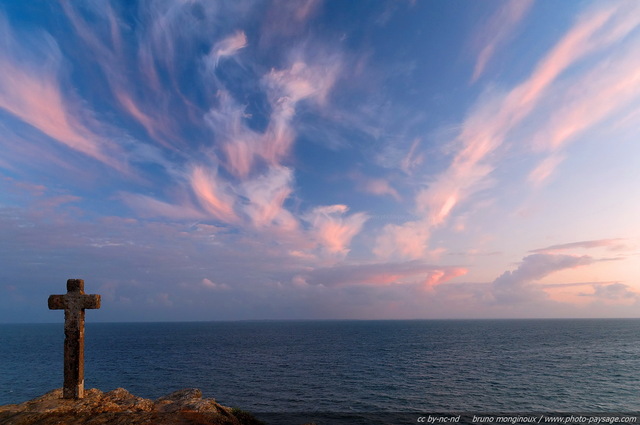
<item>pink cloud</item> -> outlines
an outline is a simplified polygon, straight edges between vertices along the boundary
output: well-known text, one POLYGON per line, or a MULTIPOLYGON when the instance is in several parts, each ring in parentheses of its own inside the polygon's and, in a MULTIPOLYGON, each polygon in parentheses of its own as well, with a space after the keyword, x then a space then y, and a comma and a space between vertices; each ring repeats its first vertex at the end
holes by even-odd
POLYGON ((123 193, 119 196, 124 202, 127 205, 143 217, 163 217, 180 220, 189 219, 204 219, 208 216, 194 206, 189 204, 173 204, 161 201, 148 196, 137 194, 123 193))
POLYGON ((61 60, 59 51, 56 45, 48 39, 39 40, 44 57, 36 58, 41 62, 37 65, 30 64, 23 60, 17 60, 12 55, 12 51, 18 50, 19 40, 13 33, 4 17, 0 15, 0 32, 4 40, 0 47, 0 73, 3 77, 0 81, 0 107, 26 123, 32 126, 64 146, 84 154, 121 171, 126 171, 126 164, 115 158, 119 151, 117 146, 88 128, 80 119, 91 120, 80 105, 64 95, 57 75, 57 71, 61 60))
POLYGON ((124 169, 124 165, 106 153, 104 147, 107 142, 86 128, 67 112, 67 105, 59 89, 53 81, 46 76, 38 77, 25 73, 25 70, 12 67, 9 63, 3 62, 0 66, 0 71, 3 75, 0 91, 0 107, 41 131, 48 136, 72 149, 87 155, 115 168, 124 169))
POLYGON ((259 144, 257 152, 268 164, 275 165, 280 163, 289 153, 295 138, 295 133, 290 125, 290 121, 293 116, 293 109, 289 110, 293 105, 283 105, 278 106, 263 137, 259 140, 259 144))
POLYGON ((127 93, 121 92, 115 92, 116 97, 127 112, 139 122, 147 131, 150 135, 155 136, 155 131, 154 129, 155 125, 153 119, 140 110, 138 106, 127 93))
MULTIPOLYGON (((142 126, 150 137, 168 148, 175 149, 174 143, 181 141, 176 127, 175 110, 169 110, 170 106, 177 98, 185 102, 183 109, 189 111, 193 106, 180 92, 175 76, 175 44, 180 38, 183 42, 182 49, 191 48, 183 36, 192 35, 201 30, 195 18, 189 13, 184 4, 162 5, 158 2, 150 3, 144 20, 140 22, 136 31, 138 46, 137 63, 132 64, 129 58, 130 52, 123 49, 122 36, 124 29, 109 2, 79 5, 65 0, 62 5, 66 15, 79 37, 83 40, 107 79, 110 90, 124 112, 142 126), (161 63, 163 70, 171 79, 176 96, 168 97, 166 89, 161 89, 160 79, 157 68, 157 63, 161 63), (142 84, 136 83, 129 76, 136 72, 140 73, 142 84), (91 13, 94 19, 91 23, 82 16, 91 13)), ((209 6, 203 4, 201 9, 208 13, 209 6)))
POLYGON ((244 207, 244 211, 250 219, 253 225, 258 228, 269 227, 275 225, 291 231, 298 229, 298 222, 292 214, 284 208, 283 204, 292 192, 292 188, 293 174, 291 169, 284 167, 271 167, 266 174, 255 178, 242 184, 242 191, 249 201, 249 204, 244 207))
POLYGON ((226 57, 235 55, 239 50, 247 46, 247 39, 245 33, 242 31, 236 31, 235 33, 220 41, 215 44, 205 59, 205 60, 211 71, 216 68, 220 59, 226 57))
MULTIPOLYGON (((262 78, 262 85, 272 106, 270 120, 264 132, 255 131, 247 125, 245 108, 236 102, 229 93, 221 90, 218 94, 218 103, 205 115, 205 121, 213 132, 224 159, 222 165, 239 180, 227 181, 216 173, 206 172, 202 166, 194 166, 188 178, 191 190, 201 207, 211 216, 226 223, 242 226, 249 225, 262 231, 276 231, 281 239, 293 244, 293 251, 309 243, 301 243, 302 235, 298 220, 285 208, 284 203, 292 192, 293 172, 280 164, 288 155, 295 138, 295 131, 291 123, 297 103, 306 99, 321 104, 326 98, 335 78, 336 64, 332 62, 324 65, 309 65, 297 59, 291 67, 279 70, 272 70, 262 78), (242 195, 242 203, 237 195, 242 195)), ((311 237, 324 252, 333 255, 346 255, 351 240, 360 230, 367 217, 363 214, 345 215, 343 211, 320 209, 312 211, 311 237)), ((142 204, 164 214, 175 214, 173 206, 162 203, 152 203, 149 199, 133 197, 138 207, 142 204)))
POLYGON ((640 46, 636 43, 629 47, 611 56, 606 62, 587 73, 568 88, 563 95, 562 108, 552 114, 547 124, 543 126, 533 137, 533 146, 535 150, 551 152, 551 156, 544 160, 530 175, 530 181, 540 183, 552 172, 559 163, 560 156, 555 153, 559 151, 567 144, 576 140, 579 135, 629 105, 640 97, 640 62, 637 53, 640 46), (540 174, 540 169, 546 170, 540 174))
POLYGON ((338 63, 330 60, 323 64, 311 66, 301 60, 296 60, 289 68, 281 70, 273 70, 262 78, 262 82, 273 109, 270 121, 265 133, 256 137, 255 148, 255 153, 271 165, 277 165, 288 155, 295 138, 295 132, 291 125, 291 121, 295 113, 296 104, 305 99, 313 100, 319 104, 324 104, 330 90, 333 86, 338 69, 338 63))
POLYGON ((329 287, 342 286, 378 286, 401 285, 413 285, 429 287, 443 283, 466 273, 465 269, 457 267, 446 267, 429 265, 418 262, 405 262, 401 263, 347 264, 324 268, 318 268, 294 277, 295 281, 302 282, 312 285, 321 285, 329 287))
POLYGON ((201 166, 195 166, 190 176, 190 183, 192 191, 198 200, 202 208, 212 216, 226 223, 238 223, 238 218, 234 210, 235 199, 228 191, 225 184, 217 178, 217 174, 208 170, 201 166))
POLYGON ((464 268, 445 268, 432 271, 424 282, 425 289, 431 289, 456 277, 464 275, 468 273, 468 270, 464 268))
POLYGON ((358 190, 380 196, 390 196, 399 201, 402 199, 396 189, 392 187, 389 181, 383 178, 375 178, 369 177, 357 171, 356 171, 349 174, 349 178, 353 179, 356 182, 358 190))
POLYGON ((255 170, 260 160, 270 166, 279 166, 288 155, 295 140, 295 131, 291 122, 294 116, 297 103, 306 99, 312 100, 319 104, 325 102, 336 77, 339 63, 334 61, 316 65, 309 65, 301 60, 296 60, 288 69, 272 70, 261 79, 272 109, 270 120, 265 131, 261 133, 249 128, 245 122, 247 117, 243 106, 239 105, 228 92, 222 91, 218 94, 219 105, 211 109, 206 115, 205 120, 218 139, 226 160, 224 166, 237 177, 246 178, 255 170))
MULTIPOLYGON (((209 38, 217 29, 220 16, 220 6, 216 2, 202 1, 181 1, 171 2, 155 1, 146 4, 145 11, 145 20, 141 24, 141 31, 139 44, 150 52, 169 74, 172 80, 176 82, 176 66, 180 63, 179 58, 186 48, 192 48, 189 42, 209 38), (199 16, 193 13, 194 4, 198 6, 199 16)), ((229 6, 226 10, 230 17, 234 12, 234 6, 229 6)))
POLYGON ((364 184, 364 191, 377 195, 386 195, 390 196, 399 201, 401 198, 399 194, 390 184, 387 180, 378 178, 376 179, 372 179, 368 181, 364 184))
POLYGON ((561 251, 576 249, 583 249, 604 248, 611 251, 618 251, 631 249, 625 245, 626 239, 618 238, 606 239, 583 241, 553 245, 548 247, 529 251, 535 253, 553 253, 561 251))
POLYGON ((525 0, 519 1, 505 2, 498 8, 481 29, 473 38, 482 40, 483 45, 478 54, 471 82, 475 82, 484 72, 488 62, 495 55, 496 51, 512 37, 518 26, 533 4, 533 0, 525 0))
POLYGON ((430 226, 425 221, 409 221, 400 225, 394 224, 387 224, 377 238, 373 252, 379 258, 403 258, 416 259, 424 257, 428 250, 428 239, 430 235, 430 226))
POLYGON ((246 116, 244 108, 235 101, 227 91, 219 91, 218 96, 218 106, 210 110, 205 116, 205 121, 216 136, 226 159, 225 166, 230 172, 239 177, 244 178, 252 171, 254 162, 259 155, 260 145, 260 135, 247 127, 243 121, 246 116))
MULTIPOLYGON (((136 121, 140 124, 153 139, 168 148, 175 148, 166 138, 165 135, 171 133, 168 124, 168 120, 152 116, 142 110, 143 107, 141 103, 134 100, 130 95, 120 88, 114 88, 114 95, 122 107, 124 112, 128 113, 136 121)), ((157 111, 153 111, 153 113, 157 113, 157 111)))
POLYGON ((291 127, 290 121, 293 116, 295 104, 288 100, 276 105, 265 133, 258 133, 246 126, 244 108, 238 105, 227 93, 223 92, 219 94, 220 106, 209 111, 205 118, 209 126, 220 139, 221 148, 226 157, 225 167, 235 175, 241 178, 246 178, 253 171, 260 159, 270 165, 279 165, 283 159, 287 156, 294 141, 295 132, 291 127))
POLYGON ((543 160, 530 172, 528 177, 528 181, 535 186, 540 186, 550 178, 554 171, 565 158, 565 156, 563 155, 554 154, 549 156, 543 160))
POLYGON ((606 8, 586 15, 560 40, 537 66, 532 75, 526 82, 520 85, 507 96, 506 103, 510 106, 515 107, 513 118, 519 118, 529 112, 549 85, 565 70, 573 63, 598 47, 605 47, 594 42, 592 38, 611 18, 615 12, 615 8, 606 8))
POLYGON ((311 99, 321 104, 325 102, 330 91, 333 86, 341 65, 339 58, 326 55, 320 55, 310 62, 301 54, 292 61, 291 67, 280 70, 273 70, 263 78, 263 84, 266 88, 272 104, 281 106, 279 113, 286 116, 293 111, 292 107, 298 102, 304 99, 311 99))
MULTIPOLYGON (((487 178, 494 169, 491 156, 505 141, 508 133, 518 125, 532 112, 551 85, 565 70, 588 54, 601 50, 626 36, 640 19, 640 13, 634 13, 632 18, 628 16, 632 7, 627 4, 616 3, 597 9, 593 9, 581 17, 577 22, 545 56, 536 67, 530 77, 503 95, 484 98, 465 120, 456 141, 460 147, 448 168, 416 195, 416 212, 425 219, 398 225, 387 226, 377 243, 385 245, 376 247, 377 253, 392 251, 400 255, 411 255, 411 259, 420 252, 424 252, 430 232, 429 228, 443 225, 457 206, 471 195, 487 187, 490 182, 487 178), (418 234, 411 235, 410 230, 424 226, 429 227, 418 234), (397 247, 392 248, 395 240, 397 247)), ((548 161, 531 179, 539 181, 552 172, 553 164, 548 161)))
POLYGON ((217 283, 207 278, 203 278, 201 282, 201 286, 207 289, 214 290, 223 290, 223 291, 231 289, 229 285, 222 283, 217 283))
POLYGON ((332 255, 346 255, 349 251, 349 246, 353 237, 359 233, 368 217, 365 213, 355 213, 347 216, 348 207, 344 205, 327 206, 317 207, 305 216, 305 220, 311 224, 310 235, 319 243, 323 250, 332 255))
POLYGON ((256 147, 251 137, 247 138, 235 139, 223 145, 222 150, 225 155, 227 168, 235 175, 242 178, 248 176, 252 170, 256 155, 256 147))

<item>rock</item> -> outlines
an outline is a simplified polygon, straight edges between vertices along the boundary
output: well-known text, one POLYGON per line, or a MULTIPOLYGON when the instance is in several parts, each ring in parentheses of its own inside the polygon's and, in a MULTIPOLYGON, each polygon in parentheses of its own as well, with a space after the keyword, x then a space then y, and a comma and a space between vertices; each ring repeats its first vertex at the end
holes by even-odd
POLYGON ((189 389, 184 389, 176 391, 166 396, 160 397, 157 401, 163 401, 167 400, 174 401, 180 401, 188 399, 202 399, 202 393, 200 389, 194 388, 187 388, 189 389))
POLYGON ((124 424, 193 425, 203 424, 220 425, 257 425, 262 423, 245 412, 220 405, 213 399, 203 399, 200 389, 183 389, 153 401, 133 395, 122 387, 105 393, 97 389, 86 390, 83 400, 62 399, 63 389, 57 389, 35 399, 19 404, 0 406, 0 424, 30 425, 32 424, 45 425, 61 424, 70 425, 89 424, 93 425, 112 424, 124 424))

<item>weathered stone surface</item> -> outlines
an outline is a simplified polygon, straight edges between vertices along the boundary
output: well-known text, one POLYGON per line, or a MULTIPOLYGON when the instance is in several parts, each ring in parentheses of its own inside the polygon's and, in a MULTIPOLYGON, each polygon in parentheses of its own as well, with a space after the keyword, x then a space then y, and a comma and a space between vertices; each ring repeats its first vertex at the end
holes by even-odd
POLYGON ((84 279, 68 279, 67 284, 67 295, 51 295, 48 300, 49 309, 65 309, 65 316, 64 367, 64 378, 63 397, 70 399, 81 399, 84 395, 84 331, 85 309, 99 309, 101 300, 100 295, 89 295, 84 293, 84 279))
POLYGON ((34 425, 39 424, 47 425, 58 424, 72 425, 87 424, 95 425, 110 424, 132 424, 185 425, 189 424, 236 425, 257 425, 262 423, 246 413, 220 405, 212 399, 203 399, 201 391, 197 389, 184 389, 160 398, 155 401, 138 397, 121 388, 104 393, 97 389, 86 390, 84 399, 64 399, 62 389, 55 390, 35 399, 16 405, 0 406, 0 424, 34 425))

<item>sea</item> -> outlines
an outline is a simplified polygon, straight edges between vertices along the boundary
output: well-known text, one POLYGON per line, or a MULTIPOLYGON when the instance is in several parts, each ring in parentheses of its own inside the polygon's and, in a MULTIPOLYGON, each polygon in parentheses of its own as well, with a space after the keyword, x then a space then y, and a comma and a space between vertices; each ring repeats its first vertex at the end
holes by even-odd
MULTIPOLYGON (((640 412, 640 319, 598 319, 546 320, 422 320, 400 321, 263 321, 168 323, 87 323, 85 335, 85 388, 98 388, 104 391, 122 387, 136 395, 153 399, 183 388, 201 388, 204 397, 215 398, 219 403, 247 410, 266 423, 414 423, 431 421, 431 414, 453 415, 528 414, 616 414, 640 412)), ((0 324, 0 404, 20 403, 63 385, 63 323, 57 324, 0 324)))

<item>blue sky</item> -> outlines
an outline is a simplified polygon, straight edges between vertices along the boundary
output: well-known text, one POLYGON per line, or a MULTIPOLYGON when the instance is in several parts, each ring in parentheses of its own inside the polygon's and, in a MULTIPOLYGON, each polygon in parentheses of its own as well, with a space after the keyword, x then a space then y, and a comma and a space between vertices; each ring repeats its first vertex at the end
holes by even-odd
POLYGON ((319 1, 152 1, 0 2, 0 322, 59 321, 60 316, 46 309, 47 295, 64 292, 67 278, 84 278, 87 292, 103 295, 103 309, 90 313, 93 321, 184 320, 576 317, 640 317, 640 196, 640 54, 640 5, 635 1, 319 1))

